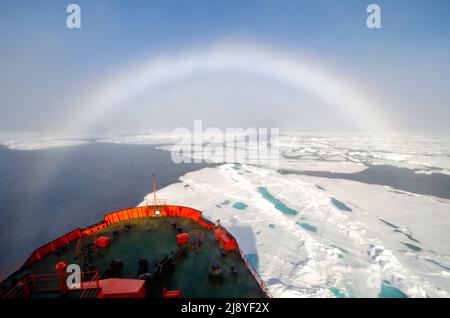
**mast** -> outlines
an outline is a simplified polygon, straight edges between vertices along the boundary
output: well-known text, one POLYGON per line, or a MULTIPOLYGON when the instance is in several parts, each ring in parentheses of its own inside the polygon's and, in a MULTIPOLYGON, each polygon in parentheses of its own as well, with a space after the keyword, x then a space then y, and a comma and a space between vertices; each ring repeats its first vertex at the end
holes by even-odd
POLYGON ((152 175, 153 191, 154 196, 153 201, 155 209, 156 211, 157 204, 156 187, 156 178, 154 174, 152 175))

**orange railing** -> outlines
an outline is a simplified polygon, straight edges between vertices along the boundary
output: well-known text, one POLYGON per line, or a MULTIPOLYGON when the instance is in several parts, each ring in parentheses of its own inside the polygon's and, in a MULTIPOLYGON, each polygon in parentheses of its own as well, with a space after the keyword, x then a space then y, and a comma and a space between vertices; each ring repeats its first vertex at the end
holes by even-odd
POLYGON ((32 252, 30 256, 24 260, 18 261, 0 270, 0 283, 4 281, 7 277, 14 273, 23 267, 31 264, 38 260, 40 260, 47 255, 54 252, 59 248, 68 245, 72 241, 82 236, 82 229, 76 229, 59 237, 51 242, 44 245, 32 252))
MULTIPOLYGON (((64 288, 68 288, 65 281, 66 277, 65 273, 53 273, 51 274, 45 274, 31 275, 25 278, 24 277, 24 282, 29 288, 33 293, 52 292, 59 291, 64 288)), ((96 271, 89 271, 85 272, 81 272, 80 286, 72 289, 78 289, 99 288, 99 273, 96 271)))
POLYGON ((2 295, 2 298, 14 298, 27 297, 31 294, 36 293, 55 292, 62 291, 75 290, 98 289, 100 288, 98 271, 92 271, 88 272, 81 272, 80 286, 75 288, 69 289, 66 284, 66 273, 56 273, 32 275, 27 276, 20 280, 18 284, 9 290, 6 294, 2 295))
POLYGON ((51 292, 61 290, 61 283, 62 279, 61 274, 55 273, 50 274, 46 274, 32 275, 24 279, 27 285, 32 292, 40 293, 41 292, 51 292))
POLYGON ((153 206, 145 206, 137 207, 116 211, 105 215, 103 221, 83 231, 83 234, 91 234, 108 226, 113 224, 138 218, 149 217, 162 217, 166 216, 181 217, 191 219, 208 229, 213 229, 214 225, 210 222, 204 219, 201 212, 192 208, 180 206, 162 205, 156 208, 153 206))
MULTIPOLYGON (((239 246, 236 239, 234 237, 226 228, 220 226, 216 228, 216 230, 226 234, 228 240, 232 240, 230 244, 223 243, 220 234, 215 240, 219 240, 222 248, 225 248, 225 250, 234 250, 240 255, 241 259, 245 262, 246 266, 260 287, 266 294, 268 297, 272 298, 271 294, 264 282, 257 271, 239 246), (225 246, 222 244, 226 244, 225 246)), ((216 237, 216 232, 215 235, 216 237)))
POLYGON ((83 272, 82 275, 85 273, 84 278, 88 279, 85 282, 82 278, 80 289, 82 289, 83 290, 81 294, 80 293, 80 298, 88 298, 88 296, 97 295, 95 294, 90 293, 91 290, 100 290, 99 276, 99 272, 83 272))
POLYGON ((97 271, 87 271, 81 273, 81 278, 80 289, 99 288, 100 288, 99 277, 99 272, 97 271))
POLYGON ((71 242, 79 238, 83 235, 81 229, 77 229, 65 234, 41 247, 35 250, 30 256, 24 263, 23 266, 27 266, 30 265, 36 261, 40 261, 47 255, 54 252, 59 248, 66 246, 71 242))

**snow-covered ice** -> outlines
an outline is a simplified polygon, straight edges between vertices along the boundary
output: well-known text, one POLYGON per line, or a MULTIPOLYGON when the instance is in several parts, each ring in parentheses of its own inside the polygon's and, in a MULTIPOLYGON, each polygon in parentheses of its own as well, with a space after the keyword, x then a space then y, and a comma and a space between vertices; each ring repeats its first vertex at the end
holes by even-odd
POLYGON ((450 174, 450 136, 422 136, 400 135, 395 136, 348 134, 331 135, 327 134, 320 135, 316 134, 309 135, 301 134, 286 134, 280 137, 280 146, 284 159, 294 159, 304 161, 311 161, 315 168, 311 169, 299 165, 296 169, 307 170, 318 170, 331 171, 329 163, 336 163, 337 169, 333 166, 334 172, 355 172, 355 170, 342 170, 339 166, 346 162, 348 167, 353 167, 353 169, 364 168, 363 165, 369 165, 385 164, 413 169, 417 172, 424 173, 436 172, 450 174))
MULTIPOLYGON (((386 136, 339 136, 291 134, 280 137, 281 156, 279 168, 283 174, 272 167, 240 164, 226 164, 189 173, 177 183, 160 190, 158 194, 168 199, 170 203, 191 206, 204 212, 205 216, 213 220, 219 219, 237 239, 242 248, 254 263, 275 297, 450 297, 450 234, 450 201, 440 198, 410 193, 380 185, 372 185, 346 180, 321 178, 302 175, 301 171, 359 172, 371 165, 385 164, 412 169, 416 173, 450 173, 450 137, 386 136)), ((171 150, 170 145, 161 149, 171 150)))
POLYGON ((73 146, 88 143, 88 140, 78 137, 63 136, 57 137, 51 134, 43 133, 2 133, 0 136, 0 144, 10 149, 17 150, 37 150, 60 147, 67 146, 73 146))
POLYGON ((226 164, 218 167, 208 168, 186 174, 180 181, 158 191, 159 197, 168 199, 171 204, 190 206, 203 211, 206 217, 212 220, 220 219, 222 224, 236 237, 241 247, 247 255, 251 255, 262 277, 275 297, 332 297, 336 296, 361 297, 382 297, 381 287, 385 285, 397 288, 410 297, 450 297, 450 267, 450 251, 448 229, 450 218, 450 201, 392 191, 386 187, 336 179, 332 180, 298 175, 281 175, 277 171, 261 167, 233 164, 226 164), (236 208, 236 203, 244 203, 243 207, 236 208), (369 283, 375 279, 379 284, 369 283))

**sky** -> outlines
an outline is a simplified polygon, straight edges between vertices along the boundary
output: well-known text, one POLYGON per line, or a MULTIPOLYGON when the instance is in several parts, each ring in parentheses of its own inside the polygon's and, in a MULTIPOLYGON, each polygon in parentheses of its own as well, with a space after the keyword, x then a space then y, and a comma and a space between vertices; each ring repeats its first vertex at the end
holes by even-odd
POLYGON ((81 29, 68 29, 66 25, 66 6, 72 2, 59 0, 27 1, 1 0, 0 8, 0 130, 21 132, 38 131, 82 133, 107 131, 170 130, 179 127, 192 127, 194 119, 202 119, 207 127, 275 127, 286 130, 305 131, 340 131, 374 129, 390 131, 449 133, 450 110, 450 0, 399 0, 393 1, 365 0, 242 0, 238 1, 178 0, 151 1, 109 0, 71 1, 81 6, 81 29), (368 29, 366 8, 371 2, 381 6, 382 29, 368 29))

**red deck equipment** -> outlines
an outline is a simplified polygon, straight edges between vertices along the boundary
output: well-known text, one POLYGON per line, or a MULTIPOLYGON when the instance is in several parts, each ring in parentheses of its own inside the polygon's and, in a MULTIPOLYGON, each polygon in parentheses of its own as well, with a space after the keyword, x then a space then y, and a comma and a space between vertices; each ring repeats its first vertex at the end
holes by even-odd
POLYGON ((145 280, 129 279, 123 279, 111 278, 109 279, 104 279, 99 281, 99 283, 101 290, 97 298, 145 298, 146 294, 145 287, 145 280))
POLYGON ((101 236, 103 237, 99 237, 95 240, 95 244, 97 247, 104 248, 109 247, 111 243, 111 239, 110 238, 106 236, 101 236))
POLYGON ((214 230, 214 238, 217 242, 218 241, 220 240, 220 236, 225 233, 225 230, 221 228, 218 228, 214 230))
POLYGON ((183 245, 187 243, 189 238, 189 234, 187 233, 180 233, 182 234, 177 234, 176 238, 177 244, 182 245, 183 245))
POLYGON ((228 236, 226 233, 222 233, 224 234, 220 235, 220 243, 221 247, 227 251, 233 250, 236 249, 236 244, 235 240, 229 237, 228 236))
POLYGON ((61 272, 65 271, 67 267, 67 263, 65 261, 61 261, 56 264, 55 268, 57 272, 61 272))
POLYGON ((165 287, 163 291, 163 298, 181 298, 181 290, 179 289, 171 291, 168 291, 166 287, 165 287))

